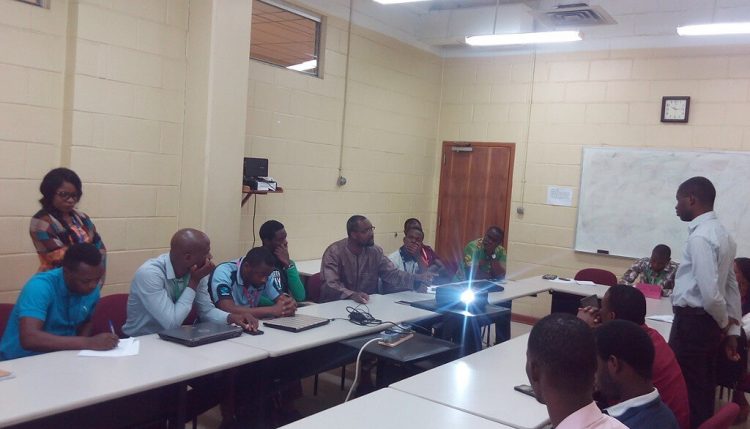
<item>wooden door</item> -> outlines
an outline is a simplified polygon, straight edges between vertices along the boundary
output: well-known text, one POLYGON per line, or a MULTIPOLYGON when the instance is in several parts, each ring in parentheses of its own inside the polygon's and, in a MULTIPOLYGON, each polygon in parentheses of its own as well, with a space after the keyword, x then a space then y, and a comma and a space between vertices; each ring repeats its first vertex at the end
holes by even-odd
POLYGON ((463 249, 468 242, 482 236, 488 227, 494 225, 501 227, 505 233, 503 246, 507 248, 515 145, 511 143, 485 143, 443 142, 438 207, 438 213, 436 237, 436 250, 445 260, 456 264, 461 261, 463 249))

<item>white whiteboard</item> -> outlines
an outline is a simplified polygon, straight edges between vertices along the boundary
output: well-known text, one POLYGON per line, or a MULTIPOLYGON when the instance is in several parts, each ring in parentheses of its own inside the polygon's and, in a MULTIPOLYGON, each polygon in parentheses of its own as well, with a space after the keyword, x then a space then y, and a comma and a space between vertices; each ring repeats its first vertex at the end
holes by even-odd
POLYGON ((687 236, 687 223, 680 220, 675 213, 675 194, 680 183, 693 176, 703 176, 711 180, 718 192, 714 208, 722 224, 726 227, 737 243, 737 256, 750 256, 750 152, 713 152, 650 150, 623 148, 584 148, 583 155, 575 250, 594 253, 604 249, 612 255, 635 257, 649 256, 655 245, 662 243, 671 247, 673 259, 680 261, 687 236))

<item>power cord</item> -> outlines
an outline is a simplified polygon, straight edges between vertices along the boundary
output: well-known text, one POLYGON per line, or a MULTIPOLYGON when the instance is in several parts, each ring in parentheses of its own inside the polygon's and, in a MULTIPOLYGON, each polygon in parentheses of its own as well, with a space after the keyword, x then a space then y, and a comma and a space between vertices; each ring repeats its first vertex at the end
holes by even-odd
POLYGON ((373 342, 385 340, 382 338, 378 337, 370 340, 365 343, 360 349, 357 356, 355 368, 355 377, 352 385, 346 397, 344 402, 347 402, 350 398, 353 392, 356 388, 358 384, 359 380, 360 370, 361 356, 366 347, 373 342))

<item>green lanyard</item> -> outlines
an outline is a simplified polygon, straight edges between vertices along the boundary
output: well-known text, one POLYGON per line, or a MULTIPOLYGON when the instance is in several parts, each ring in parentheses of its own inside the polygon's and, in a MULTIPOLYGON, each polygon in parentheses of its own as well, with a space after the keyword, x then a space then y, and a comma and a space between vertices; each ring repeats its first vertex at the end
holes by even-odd
POLYGON ((186 287, 187 280, 189 277, 189 273, 181 278, 175 278, 173 281, 173 302, 177 301, 185 289, 186 287))

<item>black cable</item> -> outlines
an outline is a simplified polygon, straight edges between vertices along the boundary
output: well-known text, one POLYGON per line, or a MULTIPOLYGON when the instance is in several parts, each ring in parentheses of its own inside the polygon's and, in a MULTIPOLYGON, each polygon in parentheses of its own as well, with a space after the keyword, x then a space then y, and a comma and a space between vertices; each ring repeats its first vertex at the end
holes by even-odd
MULTIPOLYGON (((256 216, 257 200, 258 198, 256 194, 255 196, 253 206, 252 227, 253 239, 253 243, 251 248, 255 248, 256 239, 255 220, 256 216)), ((255 194, 251 194, 251 198, 253 195, 255 194)))

